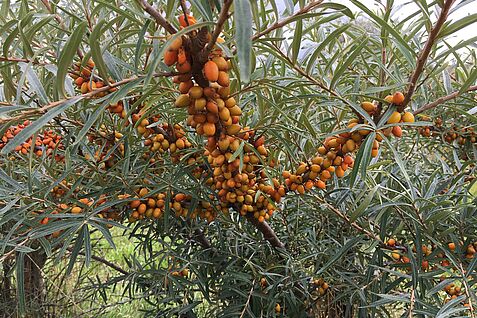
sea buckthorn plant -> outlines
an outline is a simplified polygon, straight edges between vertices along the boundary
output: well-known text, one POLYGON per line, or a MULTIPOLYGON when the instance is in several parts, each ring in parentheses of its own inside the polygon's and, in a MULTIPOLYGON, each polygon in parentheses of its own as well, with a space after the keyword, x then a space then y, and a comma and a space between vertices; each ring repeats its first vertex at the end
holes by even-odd
POLYGON ((368 1, 350 0, 350 7, 338 1, 276 1, 270 0, 158 1, 151 3, 145 0, 70 2, 43 0, 35 2, 10 0, 0 3, 0 264, 0 317, 15 317, 476 317, 477 203, 476 159, 477 59, 473 45, 476 39, 464 31, 476 28, 475 1, 381 1, 373 8, 368 1))

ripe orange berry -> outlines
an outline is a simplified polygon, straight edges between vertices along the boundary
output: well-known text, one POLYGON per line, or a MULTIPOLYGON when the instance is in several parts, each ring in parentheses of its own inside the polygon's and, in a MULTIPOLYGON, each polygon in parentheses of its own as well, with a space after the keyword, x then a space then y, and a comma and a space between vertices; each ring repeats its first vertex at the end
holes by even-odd
POLYGON ((180 73, 186 73, 190 72, 192 68, 191 69, 191 64, 187 61, 181 64, 177 64, 176 67, 177 71, 180 73))
POLYGON ((217 79, 218 84, 224 87, 228 87, 230 85, 230 81, 229 76, 225 71, 220 71, 218 77, 218 81, 217 79))
POLYGON ((164 63, 168 66, 170 66, 174 64, 178 61, 178 52, 175 50, 169 50, 169 49, 164 52, 164 63))
POLYGON ((218 80, 219 76, 219 69, 216 63, 212 61, 207 61, 209 62, 206 62, 203 69, 205 78, 209 81, 214 82, 215 82, 218 80))
POLYGON ((389 103, 393 103, 393 95, 387 95, 384 100, 389 103))
POLYGON ((399 112, 395 111, 390 117, 387 122, 388 124, 392 124, 399 123, 401 120, 401 114, 399 112))
POLYGON ((402 137, 402 128, 399 126, 394 126, 392 130, 392 132, 394 136, 399 138, 402 137))
POLYGON ((402 92, 395 92, 393 96, 393 104, 400 105, 404 102, 405 97, 402 92))
POLYGON ((399 260, 401 257, 401 255, 400 255, 398 250, 394 250, 392 254, 391 253, 391 257, 395 260, 399 260))
POLYGON ((180 15, 178 19, 179 21, 180 26, 184 28, 188 26, 188 25, 192 25, 196 24, 196 19, 192 16, 188 14, 187 15, 187 22, 184 15, 182 15, 184 14, 180 15))
POLYGON ((410 123, 414 123, 415 121, 414 115, 410 112, 405 112, 402 117, 403 122, 410 123))
POLYGON ((391 240, 390 238, 387 242, 387 245, 392 247, 395 246, 396 242, 395 240, 391 238, 391 240))
POLYGON ((203 127, 204 133, 206 136, 214 136, 216 132, 216 127, 214 123, 211 123, 207 122, 208 123, 204 123, 203 127))

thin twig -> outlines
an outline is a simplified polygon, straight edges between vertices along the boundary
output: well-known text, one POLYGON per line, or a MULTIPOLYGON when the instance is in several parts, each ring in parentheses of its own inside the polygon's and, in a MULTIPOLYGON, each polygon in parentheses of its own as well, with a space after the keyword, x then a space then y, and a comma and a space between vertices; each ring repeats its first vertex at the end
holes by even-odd
POLYGON ((49 63, 44 63, 31 60, 21 58, 11 57, 0 57, 0 61, 12 62, 19 63, 23 62, 24 63, 31 63, 37 65, 46 65, 49 63))
MULTIPOLYGON (((117 265, 101 257, 95 255, 91 255, 91 258, 121 273, 125 275, 129 275, 130 273, 117 265)), ((85 256, 84 252, 79 252, 79 254, 85 256)), ((68 249, 68 250, 72 251, 69 249, 68 249)))
POLYGON ((339 217, 344 220, 348 223, 354 228, 360 232, 373 239, 377 241, 382 245, 386 245, 385 244, 379 237, 377 237, 374 233, 370 232, 359 225, 355 222, 352 222, 349 217, 325 200, 320 197, 316 196, 314 196, 319 202, 325 205, 334 213, 339 217))
MULTIPOLYGON (((70 97, 57 101, 50 103, 39 108, 24 111, 19 115, 12 117, 0 119, 0 124, 24 119, 27 117, 39 114, 44 113, 50 109, 57 107, 69 100, 74 98, 78 98, 87 99, 95 97, 99 93, 108 91, 109 89, 117 87, 128 83, 141 78, 146 77, 142 75, 141 76, 128 78, 102 87, 91 91, 87 93, 70 97)), ((163 76, 173 76, 173 73, 159 73, 154 75, 154 77, 163 76)))
POLYGON ((183 13, 185 22, 186 22, 187 26, 189 26, 190 25, 188 19, 188 17, 189 11, 187 7, 186 2, 185 0, 181 0, 180 3, 183 13))
POLYGON ((413 288, 411 288, 410 301, 409 318, 411 318, 413 317, 413 313, 415 298, 415 289, 413 288))
POLYGON ((469 286, 467 282, 467 279, 463 276, 465 275, 465 271, 462 265, 462 263, 459 263, 460 271, 462 274, 463 275, 462 280, 463 283, 465 288, 464 288, 466 296, 468 300, 469 308, 471 316, 473 318, 475 317, 474 313, 474 309, 472 301, 472 298, 469 291, 472 291, 469 286))
MULTIPOLYGON (((49 1, 50 0, 41 0, 44 5, 50 14, 54 14, 54 16, 55 20, 59 23, 60 27, 65 31, 67 31, 67 28, 63 20, 59 15, 54 12, 49 1)), ((77 53, 81 60, 82 58, 83 60, 84 55, 80 48, 78 48, 77 51, 77 53)))
POLYGON ((403 110, 410 101, 414 93, 416 86, 416 84, 423 71, 429 55, 431 50, 440 31, 442 27, 448 16, 451 7, 456 0, 446 0, 440 13, 438 19, 431 30, 428 38, 423 49, 420 53, 417 60, 415 69, 411 76, 410 75, 409 82, 407 92, 405 95, 405 99, 403 103, 399 108, 403 110))
POLYGON ((256 40, 261 37, 279 28, 281 28, 287 24, 288 24, 295 21, 297 16, 299 16, 305 14, 314 9, 323 3, 323 0, 316 0, 318 1, 313 1, 296 12, 288 17, 274 23, 264 30, 260 32, 255 34, 252 38, 252 40, 256 40))
POLYGON ((147 12, 155 19, 156 23, 162 26, 165 30, 171 34, 173 34, 177 33, 177 31, 172 24, 165 19, 158 11, 147 2, 147 0, 137 0, 146 12, 147 12))
POLYGON ((321 82, 309 74, 299 66, 295 63, 284 53, 275 45, 273 43, 273 46, 278 53, 295 69, 298 73, 306 78, 314 84, 318 86, 322 89, 341 101, 349 107, 358 118, 362 118, 362 115, 354 109, 351 105, 349 101, 342 97, 336 92, 333 90, 329 88, 321 82))
POLYGON ((241 313, 240 318, 243 318, 245 314, 247 308, 248 308, 251 298, 251 297, 253 294, 255 282, 255 279, 254 279, 251 285, 252 285, 251 289, 250 289, 248 297, 243 310, 241 313))
POLYGON ((219 36, 223 29, 223 27, 225 23, 229 16, 229 11, 230 7, 232 4, 233 0, 225 0, 220 13, 217 22, 216 26, 211 38, 206 47, 207 52, 210 52, 213 48, 219 36))
MULTIPOLYGON (((457 91, 445 96, 439 98, 435 101, 431 103, 425 105, 413 112, 414 115, 418 114, 430 109, 434 108, 439 105, 445 103, 445 102, 456 98, 460 95, 458 91, 457 91)), ((475 86, 470 86, 466 91, 466 92, 475 91, 477 90, 477 85, 473 85, 475 86)))

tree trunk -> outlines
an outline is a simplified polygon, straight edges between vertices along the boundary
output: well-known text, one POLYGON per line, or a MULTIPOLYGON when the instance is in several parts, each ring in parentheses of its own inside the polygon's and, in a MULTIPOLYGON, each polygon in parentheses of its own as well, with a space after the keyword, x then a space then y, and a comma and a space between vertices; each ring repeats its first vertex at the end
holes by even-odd
POLYGON ((44 305, 46 298, 46 292, 43 279, 42 270, 46 262, 46 255, 41 251, 37 251, 26 254, 24 260, 24 282, 25 300, 27 316, 32 317, 46 317, 46 309, 44 305))

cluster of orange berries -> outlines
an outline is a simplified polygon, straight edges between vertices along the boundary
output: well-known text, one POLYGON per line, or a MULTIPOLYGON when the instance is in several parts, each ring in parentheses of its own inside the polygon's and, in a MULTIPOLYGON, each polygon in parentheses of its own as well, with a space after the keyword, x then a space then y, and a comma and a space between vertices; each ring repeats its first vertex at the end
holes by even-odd
MULTIPOLYGON (((331 179, 334 173, 338 178, 343 178, 347 169, 353 167, 354 161, 351 154, 358 150, 364 139, 371 131, 366 129, 354 128, 360 124, 360 120, 355 118, 350 120, 346 126, 351 132, 344 132, 337 135, 326 138, 322 146, 318 148, 318 154, 308 162, 301 162, 295 172, 285 171, 282 173, 288 190, 295 191, 302 194, 314 187, 325 190, 327 181, 331 179)), ((379 149, 379 144, 383 139, 382 134, 387 137, 392 134, 397 137, 402 137, 402 130, 400 126, 393 126, 378 132, 372 146, 371 157, 377 157, 379 149)), ((396 124, 400 122, 414 122, 414 116, 409 112, 400 113, 395 111, 387 121, 388 124, 396 124)), ((361 102, 361 106, 368 114, 373 115, 377 110, 377 104, 369 101, 361 102)), ((386 99, 389 103, 400 105, 404 99, 402 93, 398 92, 393 95, 389 95, 386 99)))
MULTIPOLYGON (((129 222, 133 222, 147 218, 150 219, 158 219, 163 215, 166 204, 167 194, 163 192, 150 195, 147 188, 143 187, 138 190, 137 194, 129 204, 129 206, 132 210, 129 218, 129 222)), ((194 210, 190 212, 191 200, 191 196, 183 193, 177 193, 172 195, 169 204, 172 211, 174 211, 176 217, 187 217, 194 218, 199 217, 210 222, 214 220, 216 216, 216 209, 207 201, 200 201, 194 210)), ((208 198, 213 200, 213 197, 208 198)))
MULTIPOLYGON (((33 151, 36 155, 40 157, 45 153, 47 156, 51 156, 56 149, 63 149, 64 147, 62 143, 62 137, 53 131, 51 130, 46 130, 38 135, 34 141, 32 136, 27 140, 21 144, 17 146, 14 150, 19 153, 25 155, 29 153, 31 148, 33 147, 33 151)), ((28 119, 21 124, 14 126, 8 128, 0 140, 0 150, 12 139, 26 127, 32 123, 28 119)), ((55 154, 55 158, 57 161, 61 161, 65 158, 59 154, 55 154)))
MULTIPOLYGON (((250 130, 233 136, 222 134, 217 142, 214 140, 209 141, 208 148, 205 153, 207 159, 213 170, 213 174, 206 182, 212 189, 216 191, 222 208, 222 211, 226 213, 230 207, 234 207, 243 216, 250 212, 260 223, 270 218, 276 209, 275 203, 280 201, 281 197, 285 195, 285 189, 277 179, 273 179, 269 183, 261 164, 267 162, 268 151, 263 144, 265 140, 264 136, 255 139, 255 132, 250 130), (242 155, 234 157, 234 153, 240 150, 242 144, 242 155)), ((275 161, 271 160, 267 163, 271 167, 275 166, 275 161)))
MULTIPOLYGON (((77 199, 78 203, 70 204, 62 203, 58 203, 56 207, 48 214, 50 215, 71 213, 72 214, 79 214, 84 213, 86 209, 99 207, 107 202, 105 195, 101 195, 101 197, 96 201, 90 198, 85 198, 77 199)), ((62 199, 70 190, 70 184, 63 180, 59 185, 55 186, 51 191, 52 195, 55 199, 62 199)), ((120 221, 121 217, 120 213, 112 207, 106 207, 97 214, 97 217, 103 218, 109 220, 120 221)), ((41 218, 40 223, 44 225, 52 221, 50 216, 45 216, 41 218)), ((51 234, 52 239, 58 237, 63 231, 58 231, 51 234)), ((34 212, 33 215, 37 216, 45 213, 41 211, 39 212, 34 212)), ((72 193, 76 196, 79 192, 79 189, 75 189, 72 193)), ((61 218, 54 218, 55 221, 61 220, 61 218)), ((107 227, 113 227, 109 223, 107 227)))
MULTIPOLYGON (((407 264, 411 261, 408 257, 401 254, 401 249, 399 249, 400 244, 394 239, 392 238, 386 242, 386 246, 390 249, 392 249, 391 255, 392 259, 399 263, 407 264)), ((476 253, 477 241, 466 246, 463 251, 465 259, 473 259, 476 253)), ((440 263, 441 266, 447 267, 451 265, 444 252, 439 251, 435 256, 437 260, 441 260, 440 263)), ((422 256, 425 258, 428 258, 436 248, 425 245, 422 245, 422 256)), ((422 262, 422 268, 425 270, 429 269, 429 259, 424 259, 422 262)), ((456 244, 452 242, 448 243, 448 247, 451 252, 454 252, 456 248, 456 244)), ((412 251, 415 253, 417 248, 413 247, 412 251)), ((463 245, 462 241, 460 245, 463 245)))
MULTIPOLYGON (((473 242, 466 246, 464 250, 463 249, 464 253, 466 259, 473 259, 476 253, 477 246, 477 242, 473 242)), ((452 242, 450 243, 448 243, 448 248, 453 252, 454 252, 456 248, 456 244, 452 242)), ((460 245, 463 246, 463 242, 460 242, 460 245)))
MULTIPOLYGON (((461 296, 465 294, 465 292, 463 291, 461 286, 457 286, 456 284, 452 283, 447 285, 443 288, 443 290, 447 295, 446 300, 445 298, 444 303, 446 303, 461 296)), ((469 301, 465 300, 462 302, 463 306, 468 307, 470 306, 469 301)), ((445 280, 445 276, 441 276, 441 280, 445 280)))
MULTIPOLYGON (((224 55, 221 49, 216 46, 211 49, 204 46, 212 38, 209 32, 204 33, 202 29, 198 34, 192 32, 188 35, 175 40, 166 51, 164 57, 165 64, 175 66, 180 75, 176 76, 173 81, 178 84, 180 93, 175 102, 175 106, 181 108, 187 108, 188 117, 187 124, 196 130, 197 134, 207 137, 205 155, 212 169, 212 176, 205 181, 216 193, 219 201, 218 209, 225 213, 232 207, 243 215, 250 213, 261 222, 269 218, 276 209, 274 202, 278 202, 285 193, 285 188, 276 179, 269 181, 264 171, 264 163, 273 168, 274 161, 268 159, 269 152, 264 145, 264 137, 255 136, 255 132, 246 127, 242 128, 239 122, 242 111, 237 102, 230 92, 230 80, 228 72, 231 68, 231 64, 224 55), (202 35, 205 40, 200 49, 191 49, 202 35), (208 52, 204 61, 199 58, 204 52, 208 52)), ((181 26, 185 27, 184 20, 181 15, 180 20, 181 26)), ((190 25, 196 22, 192 19, 188 19, 190 25)), ((217 42, 223 43, 223 39, 218 38, 217 42)))
MULTIPOLYGON (((473 127, 464 127, 460 128, 454 124, 449 128, 444 127, 443 120, 440 118, 436 118, 434 121, 434 125, 419 128, 420 134, 424 137, 431 137, 442 136, 444 140, 448 143, 453 143, 455 140, 459 145, 472 144, 477 143, 477 134, 473 127)), ((431 118, 424 116, 423 120, 427 121, 431 121, 431 118)))
MULTIPOLYGON (((163 123, 159 124, 158 122, 160 118, 159 116, 153 116, 147 119, 146 118, 142 119, 140 114, 134 114, 132 117, 133 123, 138 122, 136 129, 145 139, 144 144, 153 153, 159 152, 161 154, 168 151, 170 153, 172 162, 177 162, 181 159, 180 151, 184 149, 191 148, 192 146, 191 142, 187 139, 184 129, 178 124, 171 125, 167 123, 163 123), (155 124, 149 128, 150 124, 155 124)), ((195 157, 190 157, 188 163, 192 165, 195 161, 195 157)), ((155 162, 154 157, 150 161, 155 162)), ((147 152, 145 156, 150 155, 147 152)))
MULTIPOLYGON (((84 65, 80 62, 74 64, 72 73, 70 71, 70 75, 74 80, 74 82, 80 92, 83 94, 96 90, 105 86, 104 82, 96 75, 94 73, 95 62, 90 58, 84 65)), ((126 111, 122 102, 120 101, 116 103, 110 105, 106 108, 112 113, 118 114, 120 117, 125 118, 126 116, 126 111)), ((109 93, 113 92, 117 90, 117 88, 113 87, 106 91, 98 92, 94 97, 104 97, 109 93)), ((112 78, 108 80, 112 83, 112 78)))
POLYGON ((329 284, 326 282, 325 282, 323 278, 317 278, 319 279, 314 279, 312 282, 312 286, 314 290, 314 293, 318 295, 316 296, 323 296, 327 292, 329 288, 329 284))

